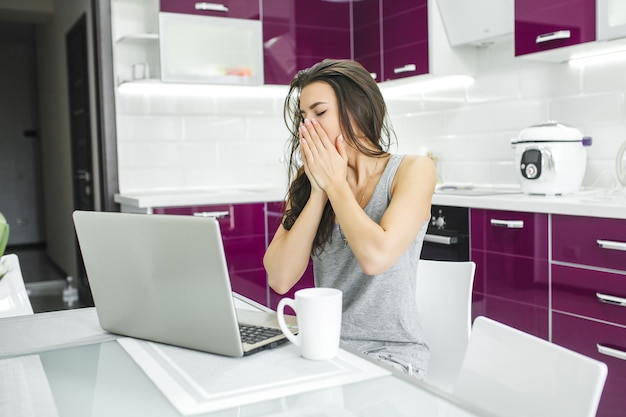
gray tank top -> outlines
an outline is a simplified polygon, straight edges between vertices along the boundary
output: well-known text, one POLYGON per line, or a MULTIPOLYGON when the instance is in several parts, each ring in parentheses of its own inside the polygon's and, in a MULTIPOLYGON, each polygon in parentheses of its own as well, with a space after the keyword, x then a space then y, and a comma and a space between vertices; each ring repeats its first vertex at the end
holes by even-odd
MULTIPOLYGON (((343 292, 343 307, 341 337, 343 342, 367 354, 398 364, 403 368, 410 364, 417 376, 422 378, 428 364, 429 350, 423 338, 415 298, 417 266, 428 222, 425 221, 417 237, 392 267, 380 275, 370 276, 363 272, 350 247, 345 243, 340 226, 336 224, 330 241, 325 244, 323 252, 313 256, 315 286, 337 288, 343 292)), ((364 210, 372 220, 379 223, 391 200, 390 188, 399 166, 404 156, 392 154, 370 200, 364 210)))

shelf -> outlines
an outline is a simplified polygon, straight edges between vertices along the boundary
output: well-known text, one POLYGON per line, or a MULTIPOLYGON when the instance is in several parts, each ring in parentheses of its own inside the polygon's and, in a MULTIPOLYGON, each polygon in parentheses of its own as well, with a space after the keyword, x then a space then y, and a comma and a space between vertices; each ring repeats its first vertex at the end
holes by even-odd
POLYGON ((132 34, 123 36, 115 42, 119 44, 124 43, 136 43, 153 42, 159 40, 159 34, 155 33, 140 33, 138 34, 132 34))

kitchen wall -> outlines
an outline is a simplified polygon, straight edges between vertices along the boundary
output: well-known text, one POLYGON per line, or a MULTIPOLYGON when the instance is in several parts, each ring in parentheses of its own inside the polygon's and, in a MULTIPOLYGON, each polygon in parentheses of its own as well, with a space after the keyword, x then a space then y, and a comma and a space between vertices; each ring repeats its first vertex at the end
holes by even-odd
MULTIPOLYGON (((517 184, 510 141, 525 127, 548 120, 555 120, 580 128, 585 135, 593 136, 593 146, 588 149, 588 169, 583 186, 610 187, 614 185, 614 155, 621 143, 626 140, 626 76, 626 56, 617 61, 576 66, 568 63, 548 63, 514 58, 512 38, 489 47, 479 49, 475 80, 470 86, 400 98, 388 98, 390 115, 398 137, 398 147, 393 151, 403 153, 421 152, 425 146, 440 160, 440 173, 444 181, 507 184, 517 184)), ((230 93, 194 88, 184 94, 145 85, 140 89, 129 85, 117 92, 120 192, 162 189, 177 189, 240 185, 285 184, 285 170, 281 159, 287 134, 282 117, 282 100, 285 90, 276 89, 256 97, 240 96, 232 88, 230 93)))
POLYGON ((445 181, 511 184, 517 183, 513 161, 514 153, 509 142, 525 127, 548 120, 555 120, 578 128, 586 135, 593 137, 593 145, 588 148, 588 164, 583 186, 610 187, 615 186, 615 152, 626 139, 626 65, 626 54, 614 55, 612 60, 605 61, 593 60, 582 61, 577 65, 569 63, 547 63, 514 57, 512 40, 478 50, 478 66, 474 83, 462 91, 444 92, 428 95, 421 103, 425 110, 413 111, 409 102, 391 102, 391 110, 403 152, 413 152, 423 145, 428 146, 441 161, 441 170, 445 181), (440 106, 444 100, 462 103, 456 107, 429 111, 428 107, 440 106))

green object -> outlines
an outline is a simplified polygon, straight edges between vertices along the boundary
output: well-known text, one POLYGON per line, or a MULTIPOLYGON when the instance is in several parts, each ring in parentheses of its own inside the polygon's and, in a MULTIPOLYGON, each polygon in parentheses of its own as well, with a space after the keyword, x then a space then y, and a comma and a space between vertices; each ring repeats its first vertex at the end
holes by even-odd
POLYGON ((9 225, 6 221, 5 217, 0 212, 0 256, 3 256, 8 241, 9 235, 9 225))

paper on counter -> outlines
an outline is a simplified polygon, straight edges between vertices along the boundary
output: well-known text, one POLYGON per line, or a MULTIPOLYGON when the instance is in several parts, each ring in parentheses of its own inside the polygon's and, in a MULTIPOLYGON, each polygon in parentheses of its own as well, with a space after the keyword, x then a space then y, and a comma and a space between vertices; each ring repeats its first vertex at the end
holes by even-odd
POLYGON ((122 338, 117 341, 135 361, 181 414, 188 415, 215 411, 319 389, 337 386, 388 375, 389 371, 341 349, 338 357, 328 361, 313 361, 301 358, 299 350, 295 345, 289 344, 241 358, 232 358, 161 344, 129 338, 122 338))
POLYGON ((41 417, 55 417, 59 416, 51 389, 41 361, 39 355, 32 355, 0 360, 0 416, 41 417))

